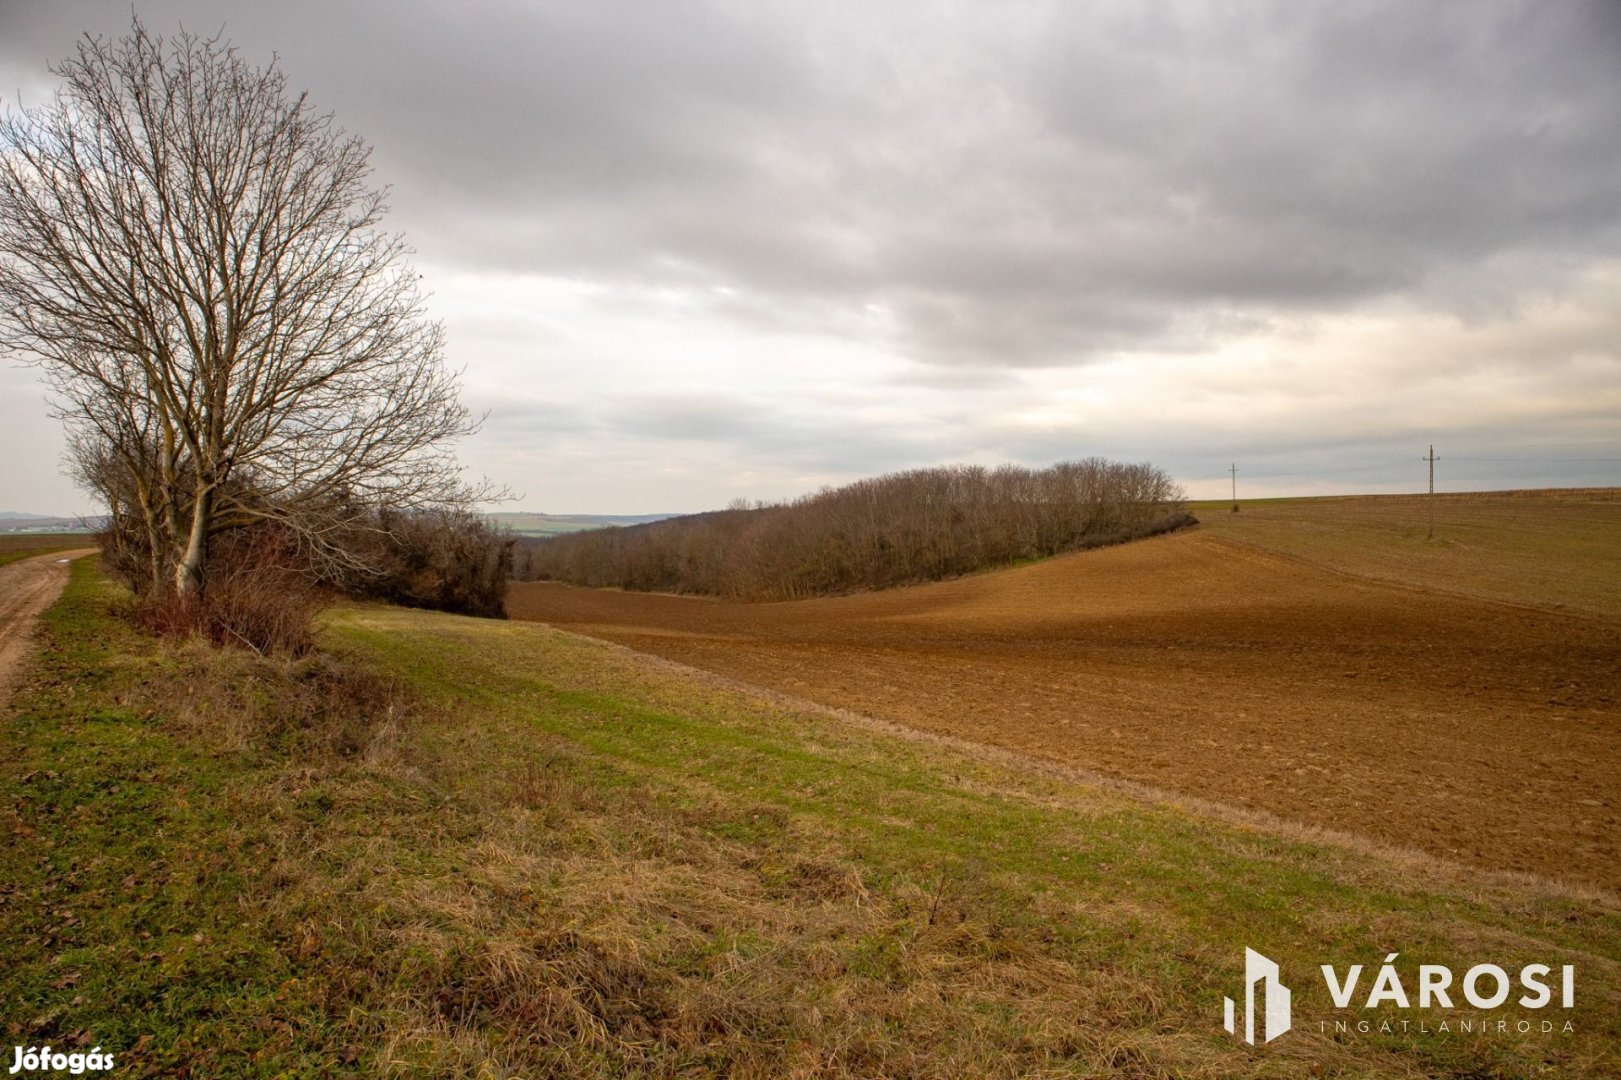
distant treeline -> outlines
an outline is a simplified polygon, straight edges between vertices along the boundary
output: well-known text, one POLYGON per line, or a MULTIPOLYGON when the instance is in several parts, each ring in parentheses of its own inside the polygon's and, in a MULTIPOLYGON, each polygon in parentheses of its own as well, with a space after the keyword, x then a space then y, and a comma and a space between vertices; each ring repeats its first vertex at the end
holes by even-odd
POLYGON ((1193 524, 1179 487, 1163 472, 1147 464, 1127 465, 1095 458, 1043 468, 956 466, 905 471, 822 491, 785 504, 745 506, 629 527, 585 531, 526 544, 516 563, 520 577, 589 586, 703 594, 753 600, 780 600, 881 588, 955 576, 1031 558, 1131 540, 1193 524))

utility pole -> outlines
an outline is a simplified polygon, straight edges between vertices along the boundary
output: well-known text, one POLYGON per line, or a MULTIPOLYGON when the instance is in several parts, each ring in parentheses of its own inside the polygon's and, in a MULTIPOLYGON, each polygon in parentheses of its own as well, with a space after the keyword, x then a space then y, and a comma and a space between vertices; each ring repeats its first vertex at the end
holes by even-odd
POLYGON ((1236 494, 1236 462, 1230 466, 1230 472, 1232 475, 1232 489, 1233 501, 1232 512, 1239 512, 1239 506, 1236 494))
POLYGON ((1434 532, 1434 472, 1436 459, 1433 443, 1429 448, 1429 453, 1425 459, 1429 466, 1429 483, 1427 503, 1428 509, 1428 530, 1427 539, 1433 540, 1434 532))

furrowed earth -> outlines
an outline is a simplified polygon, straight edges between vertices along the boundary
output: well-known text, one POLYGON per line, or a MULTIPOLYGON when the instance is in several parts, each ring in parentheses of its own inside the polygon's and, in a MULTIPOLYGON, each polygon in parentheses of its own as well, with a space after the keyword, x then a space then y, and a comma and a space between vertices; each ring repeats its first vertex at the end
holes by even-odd
MULTIPOLYGON (((1226 524, 946 582, 881 592, 785 603, 758 604, 520 583, 509 593, 510 612, 836 708, 1206 800, 1479 866, 1621 889, 1621 624, 1604 598, 1544 607, 1494 598, 1359 576, 1309 548, 1265 550, 1265 509, 1240 516, 1247 533, 1226 524)), ((1608 562, 1591 579, 1601 594, 1615 584, 1608 562)), ((1274 521, 1300 523, 1284 503, 1274 521)), ((1613 499, 1596 512, 1615 517, 1613 499)))

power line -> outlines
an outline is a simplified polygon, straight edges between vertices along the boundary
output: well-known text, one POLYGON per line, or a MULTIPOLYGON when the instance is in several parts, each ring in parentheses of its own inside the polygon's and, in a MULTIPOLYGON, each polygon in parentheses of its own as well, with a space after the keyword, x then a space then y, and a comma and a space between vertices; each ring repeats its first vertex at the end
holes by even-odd
POLYGON ((1433 443, 1429 448, 1427 459, 1429 466, 1429 487, 1427 503, 1429 512, 1428 517, 1428 530, 1427 539, 1433 540, 1434 528, 1434 470, 1436 459, 1433 443))

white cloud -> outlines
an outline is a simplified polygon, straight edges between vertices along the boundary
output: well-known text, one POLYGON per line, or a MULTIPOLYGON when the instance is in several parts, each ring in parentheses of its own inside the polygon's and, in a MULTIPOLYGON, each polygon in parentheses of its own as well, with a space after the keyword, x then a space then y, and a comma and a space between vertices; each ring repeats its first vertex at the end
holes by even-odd
MULTIPOLYGON (((463 449, 469 467, 523 492, 532 508, 601 512, 705 509, 738 495, 772 498, 887 469, 954 460, 1037 462, 1096 453, 1161 463, 1203 493, 1235 458, 1268 490, 1410 484, 1413 445, 1450 441, 1454 455, 1541 458, 1452 475, 1469 486, 1621 482, 1608 457, 1620 457, 1621 228, 1612 179, 1621 172, 1621 24, 1612 5, 1499 2, 1451 9, 1372 1, 1345 5, 933 4, 538 3, 529 5, 275 4, 154 0, 141 8, 148 24, 224 30, 252 58, 278 53, 293 80, 375 145, 379 180, 394 184, 392 225, 410 237, 472 405, 490 420, 463 449)), ((56 435, 24 375, 0 378, 0 446, 26 465, 0 478, 0 508, 75 509, 83 502, 55 473, 56 435)), ((69 53, 77 31, 119 32, 128 8, 69 0, 8 10, 0 45, 0 87, 41 87, 41 61, 69 53)))

